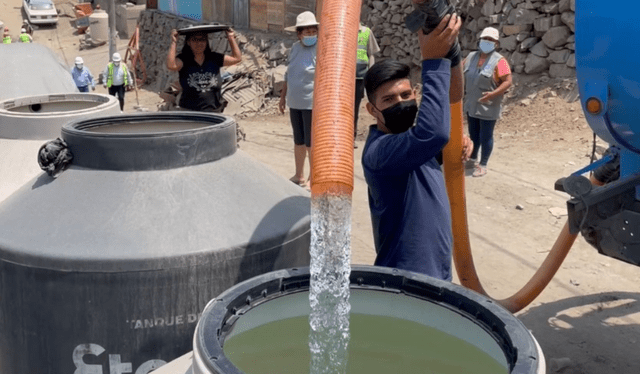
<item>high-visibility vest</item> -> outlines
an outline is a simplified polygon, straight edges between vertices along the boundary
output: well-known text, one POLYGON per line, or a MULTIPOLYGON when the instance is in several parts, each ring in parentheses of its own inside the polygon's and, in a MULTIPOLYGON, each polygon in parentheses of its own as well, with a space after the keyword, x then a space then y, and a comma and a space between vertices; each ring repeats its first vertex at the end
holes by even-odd
MULTIPOLYGON (((112 86, 113 76, 113 70, 114 64, 109 62, 108 67, 107 87, 111 87, 112 86)), ((121 64, 124 74, 124 85, 128 87, 128 73, 127 68, 125 64, 121 64)))
POLYGON ((11 38, 10 36, 6 36, 4 37, 3 38, 3 44, 10 44, 11 42, 11 38))
POLYGON ((30 42, 29 34, 23 33, 19 36, 20 41, 24 43, 30 42))
POLYGON ((368 27, 364 27, 364 29, 358 31, 358 35, 357 46, 358 46, 357 53, 356 78, 363 78, 368 69, 369 61, 367 50, 370 34, 371 36, 371 31, 368 27))
POLYGON ((365 27, 364 30, 359 30, 358 35, 358 43, 357 58, 358 62, 367 63, 369 62, 369 58, 367 53, 367 49, 369 38, 371 34, 371 30, 367 27, 365 27))

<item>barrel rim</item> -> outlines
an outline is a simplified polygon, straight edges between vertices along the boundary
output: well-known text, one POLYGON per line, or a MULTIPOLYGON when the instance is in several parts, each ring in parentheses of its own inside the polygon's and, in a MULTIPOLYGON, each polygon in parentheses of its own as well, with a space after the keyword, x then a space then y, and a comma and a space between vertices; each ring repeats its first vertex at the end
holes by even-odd
MULTIPOLYGON (((511 373, 523 374, 536 373, 539 365, 539 357, 533 337, 521 321, 494 301, 466 288, 422 274, 399 269, 362 265, 351 267, 350 281, 352 289, 375 290, 385 292, 402 293, 408 296, 428 300, 470 319, 496 340, 497 344, 502 348, 511 373)), ((207 368, 213 372, 232 374, 242 373, 224 354, 223 343, 235 322, 247 311, 265 302, 309 289, 310 267, 303 267, 276 271, 255 277, 231 287, 214 299, 206 306, 196 330, 194 338, 194 351, 201 356, 207 368)))
POLYGON ((125 171, 163 170, 196 165, 216 161, 234 154, 237 149, 236 121, 231 116, 215 113, 187 112, 157 112, 98 117, 70 122, 62 126, 61 133, 73 155, 73 165, 95 169, 125 171), (151 122, 182 123, 204 123, 208 125, 185 129, 153 132, 121 133, 103 133, 90 131, 96 128, 128 123, 136 124, 151 123, 151 122))
POLYGON ((233 117, 223 114, 203 112, 181 111, 175 111, 171 112, 151 112, 124 114, 83 119, 67 123, 62 126, 62 135, 74 135, 89 138, 122 138, 126 139, 145 138, 151 138, 171 136, 177 136, 187 134, 195 134, 209 131, 213 128, 223 127, 230 124, 235 124, 233 117), (131 122, 135 123, 154 122, 159 121, 186 122, 195 122, 200 121, 212 124, 209 126, 199 127, 191 129, 166 131, 162 132, 134 133, 101 133, 89 131, 90 129, 114 124, 131 122))
POLYGON ((7 117, 14 116, 43 117, 55 115, 57 116, 71 114, 75 114, 90 111, 95 111, 99 109, 103 106, 111 104, 117 101, 114 96, 96 93, 52 93, 39 95, 25 96, 0 100, 0 116, 7 117), (52 112, 11 112, 14 108, 28 105, 49 103, 66 102, 70 101, 91 102, 97 103, 95 107, 81 109, 52 112))
POLYGON ((5 139, 30 140, 46 140, 60 136, 62 126, 71 121, 112 112, 119 109, 118 100, 113 96, 94 93, 67 93, 63 92, 19 97, 0 100, 0 138, 5 139), (87 108, 38 112, 21 112, 11 111, 17 107, 30 106, 38 104, 45 105, 66 102, 92 102, 97 104, 87 108))

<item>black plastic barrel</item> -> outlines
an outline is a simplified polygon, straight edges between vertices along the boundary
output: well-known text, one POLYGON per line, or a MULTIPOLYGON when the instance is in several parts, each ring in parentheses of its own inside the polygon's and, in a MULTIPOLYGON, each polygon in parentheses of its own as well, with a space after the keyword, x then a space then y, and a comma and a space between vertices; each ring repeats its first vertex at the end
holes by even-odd
POLYGON ((54 179, 44 173, 28 183, 0 204, 0 373, 103 374, 129 373, 143 374, 191 350, 195 327, 207 302, 236 283, 270 271, 295 266, 308 266, 310 233, 309 199, 306 191, 277 175, 236 148, 236 125, 233 119, 223 115, 175 112, 90 119, 65 125, 61 133, 74 157, 68 169, 54 179))
MULTIPOLYGON (((544 374, 546 367, 542 353, 534 338, 522 323, 510 313, 492 301, 468 289, 420 274, 389 268, 366 266, 354 266, 350 274, 351 290, 351 313, 393 317, 430 326, 474 345, 503 365, 505 372, 516 374, 544 374)), ((242 373, 224 353, 225 339, 273 322, 309 315, 309 268, 301 268, 276 271, 255 277, 231 288, 218 296, 208 304, 198 325, 194 338, 193 361, 190 374, 238 374, 242 373)), ((423 372, 431 372, 425 367, 423 372)))

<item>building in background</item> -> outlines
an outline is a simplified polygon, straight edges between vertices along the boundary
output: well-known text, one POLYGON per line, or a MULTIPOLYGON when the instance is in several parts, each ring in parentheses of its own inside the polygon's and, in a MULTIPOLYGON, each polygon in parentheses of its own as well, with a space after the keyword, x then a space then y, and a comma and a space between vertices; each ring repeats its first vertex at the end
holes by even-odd
POLYGON ((248 29, 279 32, 289 25, 293 25, 298 14, 305 11, 312 11, 318 15, 323 0, 147 0, 147 8, 155 9, 187 18, 204 22, 216 22, 226 24, 231 24, 238 29, 248 29))

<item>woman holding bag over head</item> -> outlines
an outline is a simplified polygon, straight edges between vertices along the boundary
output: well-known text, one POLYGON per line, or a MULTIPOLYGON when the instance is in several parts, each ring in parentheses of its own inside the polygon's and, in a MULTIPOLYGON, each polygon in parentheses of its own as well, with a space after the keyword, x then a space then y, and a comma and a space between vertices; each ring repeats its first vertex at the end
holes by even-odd
POLYGON ((220 54, 211 50, 206 32, 193 32, 187 33, 185 43, 180 54, 176 57, 176 47, 178 34, 177 30, 172 30, 171 37, 172 41, 165 65, 170 70, 179 72, 179 77, 182 93, 178 104, 180 108, 197 111, 222 113, 226 105, 221 93, 222 81, 220 71, 221 67, 234 65, 242 61, 242 56, 234 35, 233 29, 229 28, 226 32, 231 50, 231 55, 220 54))

